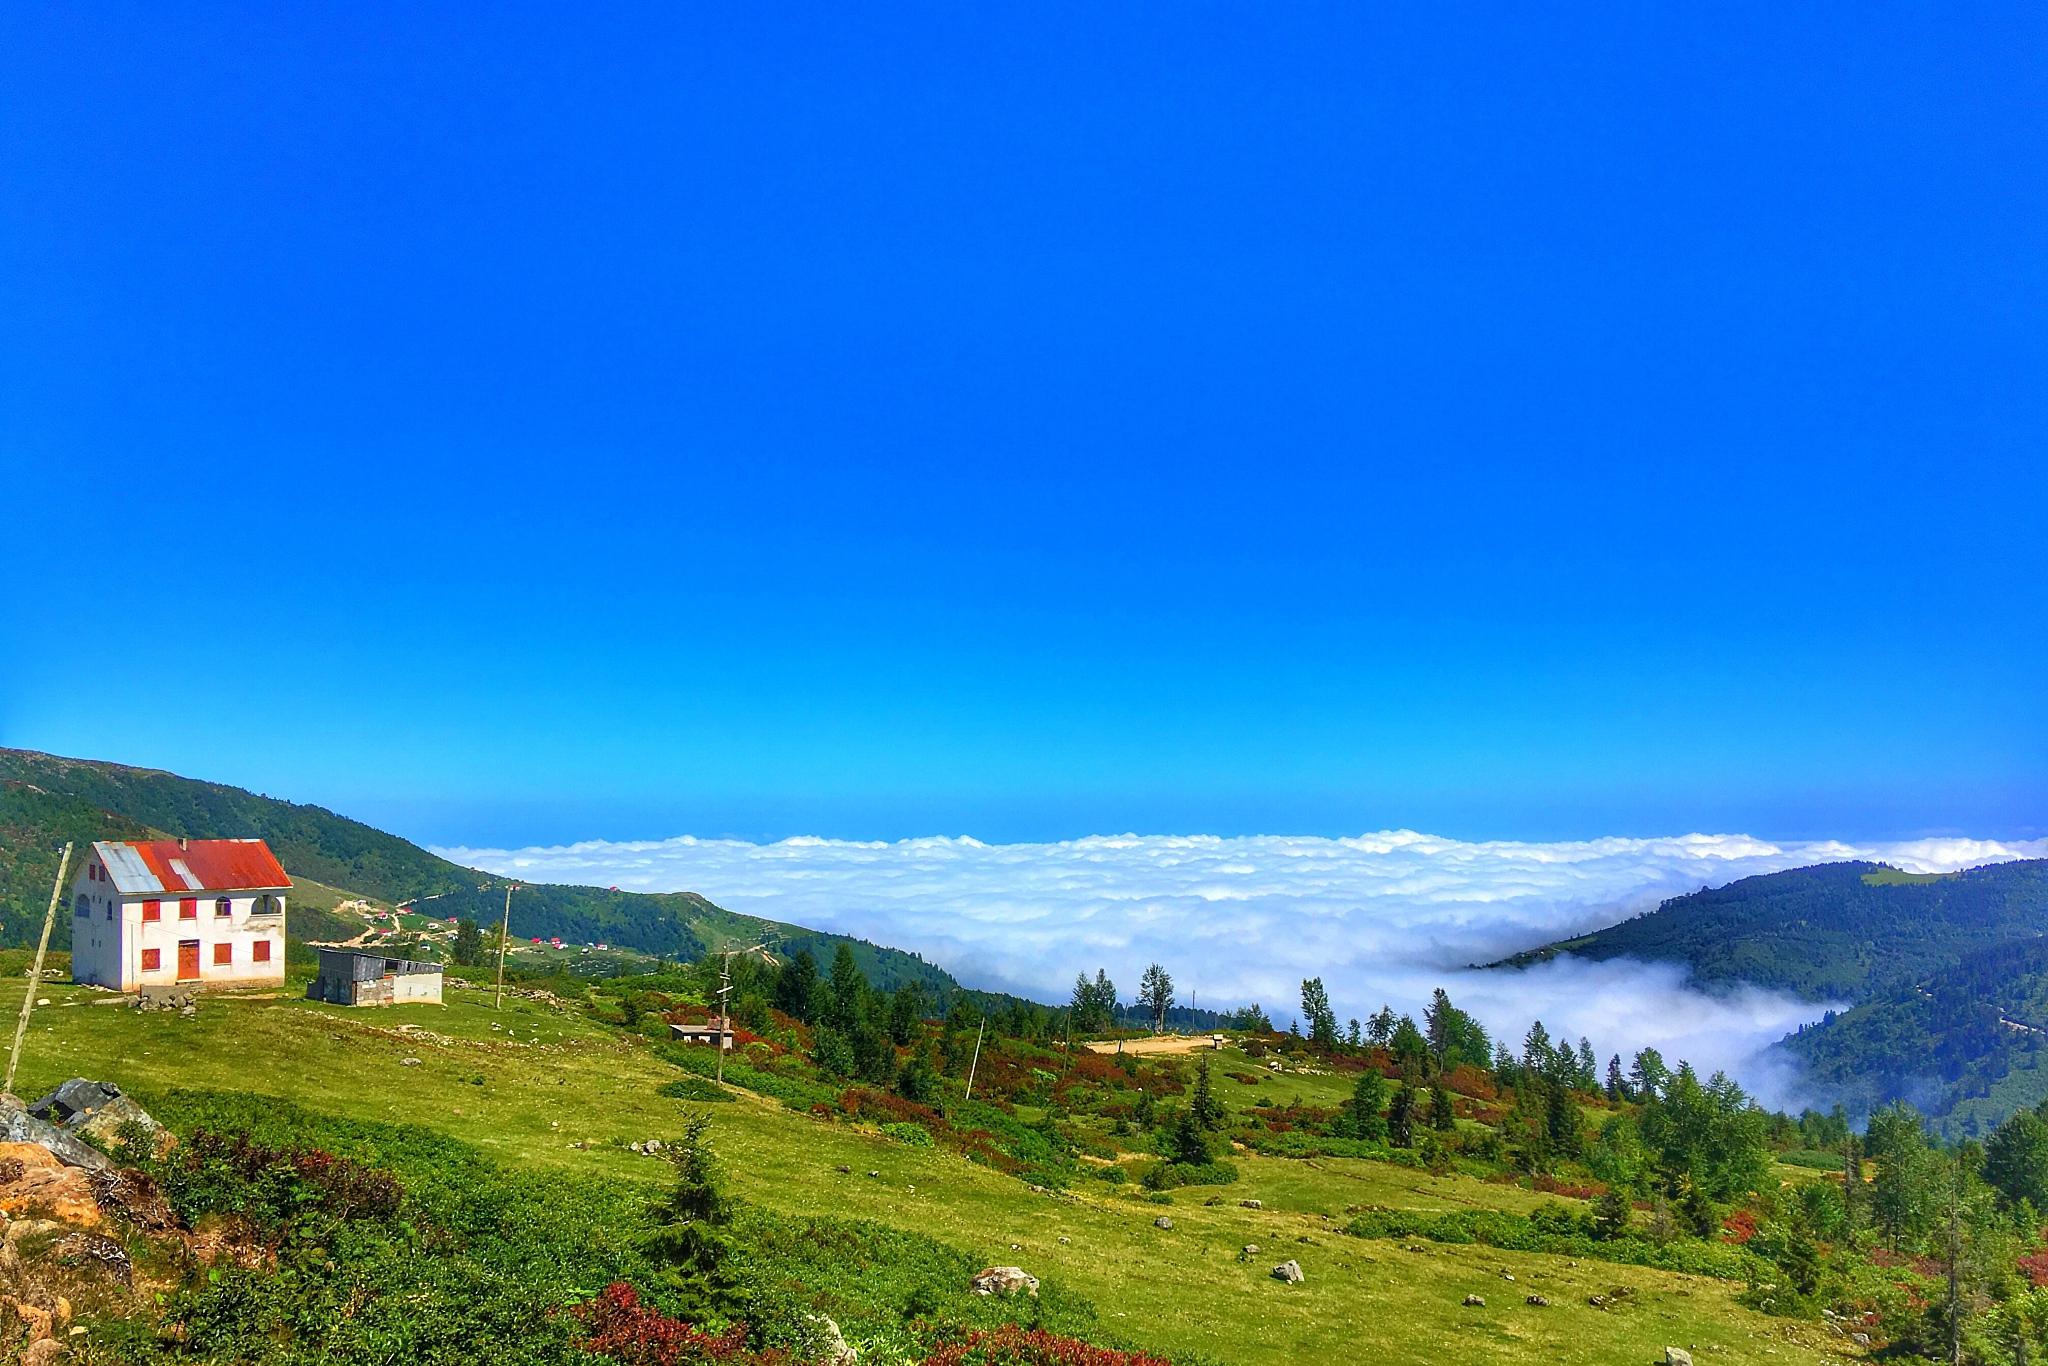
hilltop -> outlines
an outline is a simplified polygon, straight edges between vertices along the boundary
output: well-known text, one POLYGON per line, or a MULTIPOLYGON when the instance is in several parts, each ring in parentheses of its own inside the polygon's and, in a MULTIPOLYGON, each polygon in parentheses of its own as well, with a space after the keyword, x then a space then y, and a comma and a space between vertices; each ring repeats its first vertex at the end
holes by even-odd
MULTIPOLYGON (((255 836, 265 839, 300 886, 293 900, 292 935, 297 941, 347 938, 365 926, 333 909, 348 900, 388 909, 415 900, 438 918, 460 917, 495 926, 502 909, 504 878, 451 862, 397 836, 324 808, 157 770, 18 749, 0 749, 0 945, 31 944, 39 926, 63 842, 165 836, 200 838, 255 836)), ((889 987, 913 981, 942 997, 963 990, 953 976, 917 955, 845 936, 729 912, 694 892, 638 893, 575 885, 522 882, 511 904, 511 933, 517 938, 559 938, 574 943, 600 942, 664 958, 693 959, 708 951, 772 938, 781 955, 807 950, 823 962, 845 943, 868 978, 889 987)), ((52 943, 68 948, 69 918, 60 916, 52 943)))
POLYGON ((1504 961, 1506 966, 1523 966, 1561 954, 1592 959, 1628 958, 1682 963, 1698 986, 1719 987, 1752 984, 1818 1001, 1868 1002, 1956 966, 1967 956, 2048 932, 2048 859, 1993 864, 1939 876, 1905 874, 1881 864, 1847 861, 1758 875, 1666 900, 1656 910, 1585 936, 1551 944, 1504 961))

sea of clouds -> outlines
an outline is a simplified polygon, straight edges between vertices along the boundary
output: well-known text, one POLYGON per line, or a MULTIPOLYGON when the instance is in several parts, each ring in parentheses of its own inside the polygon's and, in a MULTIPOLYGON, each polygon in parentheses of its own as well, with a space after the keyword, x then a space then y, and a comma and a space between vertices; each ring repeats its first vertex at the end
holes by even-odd
POLYGON ((1572 1041, 1587 1035, 1603 1058, 1649 1045, 1707 1068, 1724 1068, 1777 1105, 1797 1102, 1797 1080, 1764 1048, 1829 1007, 1759 990, 1710 993, 1687 987, 1682 970, 1667 964, 1561 959, 1519 972, 1472 967, 1651 909, 1666 896, 1773 870, 1844 859, 1879 860, 1910 871, 1937 872, 2010 858, 2048 856, 2048 840, 2005 842, 1947 838, 1880 844, 1778 843, 1738 834, 1552 843, 1466 842, 1402 830, 1354 837, 1099 836, 1054 843, 997 845, 945 836, 879 843, 797 838, 764 844, 692 837, 516 849, 440 848, 459 863, 525 879, 701 893, 725 908, 915 949, 968 984, 1063 1001, 1077 972, 1106 967, 1128 1000, 1144 965, 1158 960, 1172 971, 1183 1001, 1223 1009, 1258 1000, 1282 1027, 1297 1014, 1301 979, 1321 976, 1341 1017, 1365 1017, 1383 1003, 1416 1013, 1439 984, 1497 1034, 1516 1042, 1534 1018, 1572 1041))

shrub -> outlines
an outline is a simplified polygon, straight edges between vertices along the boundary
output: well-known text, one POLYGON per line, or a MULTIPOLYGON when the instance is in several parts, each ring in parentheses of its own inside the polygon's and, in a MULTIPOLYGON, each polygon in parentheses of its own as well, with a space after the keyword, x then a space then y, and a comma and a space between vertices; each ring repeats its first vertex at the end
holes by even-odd
POLYGON ((731 1102, 734 1098, 732 1094, 709 1079, 692 1074, 672 1080, 659 1088, 659 1094, 675 1099, 704 1102, 731 1102))
POLYGON ((1143 1353, 1095 1346, 1080 1340, 1037 1329, 1008 1325, 992 1330, 970 1330, 963 1334, 938 1337, 929 1342, 922 1366, 1172 1366, 1166 1359, 1143 1353))
POLYGON ((1160 1191, 1200 1185, 1226 1185, 1236 1182, 1239 1174, 1236 1167, 1228 1161, 1212 1161, 1201 1164, 1170 1162, 1157 1162, 1145 1172, 1140 1182, 1149 1190, 1160 1191))
POLYGON ((1679 1238, 1663 1245, 1632 1236, 1598 1238, 1592 1220, 1551 1201, 1525 1217, 1498 1210, 1462 1210, 1438 1213, 1370 1208, 1361 1211, 1345 1229, 1353 1236, 1371 1238, 1421 1238, 1448 1244, 1476 1244, 1508 1250, 1584 1257, 1736 1280, 1771 1276, 1770 1265, 1744 1249, 1719 1242, 1679 1238))
POLYGON ((719 1334, 708 1333, 642 1305, 636 1291, 626 1283, 613 1283, 595 1299, 574 1309, 573 1315, 586 1332, 582 1345, 587 1351, 635 1366, 684 1366, 688 1363, 768 1363, 786 1360, 779 1352, 755 1353, 746 1349, 747 1325, 735 1324, 719 1334))
POLYGON ((905 1121, 887 1123, 881 1126, 880 1133, 909 1147, 930 1148, 936 1144, 930 1131, 917 1123, 905 1121))

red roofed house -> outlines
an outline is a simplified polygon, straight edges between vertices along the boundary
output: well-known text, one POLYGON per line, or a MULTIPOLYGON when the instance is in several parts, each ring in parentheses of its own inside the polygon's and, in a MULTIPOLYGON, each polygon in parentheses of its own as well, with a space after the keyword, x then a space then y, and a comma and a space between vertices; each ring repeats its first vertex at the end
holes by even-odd
POLYGON ((95 841, 74 882, 72 943, 73 981, 131 992, 152 986, 282 984, 284 979, 285 896, 292 883, 265 843, 259 839, 95 841))

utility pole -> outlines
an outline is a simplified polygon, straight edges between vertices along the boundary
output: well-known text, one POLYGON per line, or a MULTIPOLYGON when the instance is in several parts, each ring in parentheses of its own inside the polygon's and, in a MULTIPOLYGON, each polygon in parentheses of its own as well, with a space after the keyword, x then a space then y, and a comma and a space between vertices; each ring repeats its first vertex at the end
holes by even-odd
POLYGON ((728 947, 722 954, 720 987, 717 992, 719 1004, 719 1013, 716 1025, 715 1045, 717 1056, 717 1081, 722 1085, 724 1055, 730 1035, 729 994, 731 990, 730 967, 732 952, 728 947))
POLYGON ((504 971, 509 938, 509 908, 512 892, 517 889, 517 884, 508 884, 506 888, 503 914, 501 920, 500 949, 497 964, 496 995, 494 1001, 494 1010, 501 1010, 504 987, 504 971))
POLYGON ((978 1065, 978 1055, 986 1025, 986 1014, 984 1013, 980 1026, 977 1033, 977 1038, 970 1065, 970 1074, 967 1080, 964 1100, 971 1100, 972 1088, 976 1069, 978 1065))
POLYGON ((61 896, 73 847, 70 841, 64 847, 29 979, 8 1062, 4 1084, 0 1089, 12 1094, 18 1062, 30 1016, 40 985, 43 966, 57 906, 61 896))

